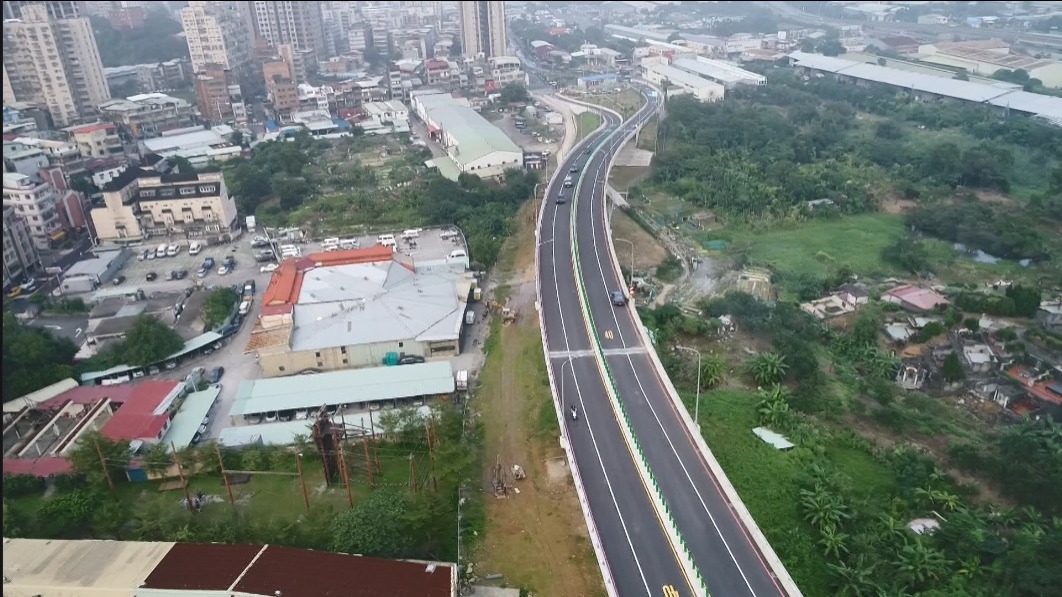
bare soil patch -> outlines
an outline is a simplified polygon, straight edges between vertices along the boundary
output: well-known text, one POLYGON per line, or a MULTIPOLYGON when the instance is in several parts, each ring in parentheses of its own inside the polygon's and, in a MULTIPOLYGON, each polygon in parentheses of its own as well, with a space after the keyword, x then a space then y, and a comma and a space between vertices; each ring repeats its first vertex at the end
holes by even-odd
MULTIPOLYGON (((635 271, 646 271, 653 270, 664 261, 668 254, 667 249, 654 237, 645 230, 622 210, 618 209, 613 212, 611 223, 614 239, 625 239, 634 244, 634 255, 635 271)), ((631 245, 625 242, 614 240, 614 246, 618 259, 624 268, 630 268, 631 245)))

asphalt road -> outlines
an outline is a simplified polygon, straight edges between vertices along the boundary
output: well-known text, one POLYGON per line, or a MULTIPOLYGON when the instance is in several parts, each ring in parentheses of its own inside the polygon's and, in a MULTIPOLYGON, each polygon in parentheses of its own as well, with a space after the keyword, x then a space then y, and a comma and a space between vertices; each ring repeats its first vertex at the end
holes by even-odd
MULTIPOLYGON (((576 205, 547 205, 542 224, 539 273, 542 281, 543 316, 554 374, 567 385, 566 401, 579 400, 585 420, 566 420, 574 455, 582 472, 595 522, 602 537, 610 569, 621 594, 661 594, 663 585, 673 585, 682 595, 694 594, 678 564, 637 473, 608 400, 600 372, 589 352, 591 345, 575 284, 573 256, 569 236, 573 209, 580 264, 596 335, 606 352, 607 363, 644 454, 711 595, 764 597, 784 594, 741 521, 737 518, 680 416, 652 362, 636 326, 641 326, 633 307, 613 307, 609 293, 625 287, 613 265, 610 253, 604 186, 609 159, 621 147, 622 134, 605 139, 599 151, 587 157, 578 146, 568 161, 579 165, 582 180, 576 205), (625 545, 625 537, 637 538, 625 545)), ((653 97, 650 105, 623 126, 635 126, 653 114, 661 98, 653 97)), ((547 196, 552 202, 560 185, 555 178, 547 196)), ((610 129, 620 126, 615 117, 605 118, 610 129)), ((566 163, 557 178, 562 179, 571 164, 566 163)), ((595 135, 587 143, 598 143, 595 135)))
MULTIPOLYGON (((684 596, 694 594, 675 555, 670 541, 654 509, 627 447, 590 350, 591 342, 582 314, 576 287, 571 243, 572 203, 558 205, 554 202, 566 173, 573 164, 584 170, 589 156, 582 150, 601 141, 603 134, 593 134, 574 148, 547 189, 539 242, 539 275, 542 288, 542 316, 551 357, 549 364, 560 388, 565 431, 582 478, 593 519, 599 531, 613 584, 620 595, 662 595, 664 586, 673 586, 684 596), (572 403, 578 404, 579 418, 573 422, 568 413, 572 403)), ((599 151, 590 167, 600 169, 607 159, 599 151)), ((614 130, 620 123, 610 115, 608 128, 614 130)), ((570 199, 571 189, 565 189, 570 199)))

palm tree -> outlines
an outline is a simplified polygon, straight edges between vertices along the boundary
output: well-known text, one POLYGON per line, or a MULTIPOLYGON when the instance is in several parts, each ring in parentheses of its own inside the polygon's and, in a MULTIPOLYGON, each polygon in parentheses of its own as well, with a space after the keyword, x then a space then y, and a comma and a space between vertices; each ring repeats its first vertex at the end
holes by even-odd
POLYGON ((897 565, 901 578, 911 583, 919 585, 938 578, 945 570, 948 563, 943 553, 936 549, 930 547, 920 541, 915 541, 904 546, 899 555, 897 565))
POLYGON ((706 388, 714 387, 720 384, 723 380, 727 364, 722 358, 715 355, 710 355, 704 361, 701 367, 701 377, 702 385, 706 388))
POLYGON ((770 391, 762 390, 760 392, 761 400, 756 407, 760 423, 767 426, 773 427, 777 427, 784 421, 789 409, 788 398, 786 392, 776 385, 770 391))
POLYGON ((866 559, 861 555, 853 565, 843 562, 827 565, 838 584, 838 595, 856 597, 867 597, 879 595, 882 589, 873 580, 873 575, 876 564, 867 564, 866 559))
POLYGON ((776 353, 769 352, 759 354, 751 358, 746 366, 750 374, 757 383, 762 386, 766 386, 781 382, 785 375, 788 369, 784 356, 776 353))
POLYGON ((876 378, 889 379, 895 376, 897 370, 901 362, 896 357, 880 351, 874 351, 876 352, 867 363, 867 373, 876 378))
POLYGON ((841 553, 849 553, 846 542, 850 537, 846 534, 838 531, 834 528, 827 528, 822 530, 822 537, 819 542, 824 551, 824 555, 833 557, 837 559, 841 559, 841 553))
POLYGON ((824 533, 828 530, 835 530, 843 519, 849 518, 844 506, 822 486, 818 485, 814 490, 801 490, 801 504, 804 510, 804 517, 807 522, 817 527, 824 533))

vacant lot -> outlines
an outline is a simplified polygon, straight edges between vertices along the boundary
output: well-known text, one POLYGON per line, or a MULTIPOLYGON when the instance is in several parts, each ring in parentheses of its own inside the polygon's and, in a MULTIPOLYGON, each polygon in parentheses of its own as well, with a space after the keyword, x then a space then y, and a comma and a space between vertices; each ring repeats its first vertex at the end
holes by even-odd
POLYGON ((813 220, 801 223, 792 228, 734 227, 706 234, 702 240, 715 239, 727 240, 733 250, 747 253, 750 264, 769 267, 773 270, 794 274, 806 274, 823 277, 842 265, 847 265, 857 274, 866 275, 891 272, 892 268, 882 261, 880 251, 905 235, 901 216, 886 214, 867 214, 827 220, 813 220))
POLYGON ((576 142, 583 139, 595 130, 601 125, 601 117, 594 113, 590 112, 581 112, 575 116, 578 133, 576 142))
MULTIPOLYGON (((525 217, 533 211, 526 205, 517 219, 521 231, 507 242, 498 266, 507 272, 497 295, 506 294, 519 310, 518 324, 504 327, 494 320, 491 336, 485 347, 488 357, 480 377, 476 400, 484 425, 486 466, 500 464, 506 474, 514 464, 523 467, 528 477, 520 482, 507 478, 519 491, 503 499, 486 498, 486 529, 475 557, 477 575, 502 574, 506 583, 541 595, 576 596, 605 594, 577 499, 558 440, 559 431, 545 368, 537 317, 533 311, 534 283, 534 248, 533 219, 525 217)), ((491 472, 484 469, 484 491, 488 491, 491 472)))
POLYGON ((635 270, 641 272, 653 270, 664 261, 668 253, 665 247, 622 210, 618 209, 613 212, 611 220, 615 250, 622 268, 630 268, 631 244, 616 239, 625 239, 634 244, 634 264, 635 270))

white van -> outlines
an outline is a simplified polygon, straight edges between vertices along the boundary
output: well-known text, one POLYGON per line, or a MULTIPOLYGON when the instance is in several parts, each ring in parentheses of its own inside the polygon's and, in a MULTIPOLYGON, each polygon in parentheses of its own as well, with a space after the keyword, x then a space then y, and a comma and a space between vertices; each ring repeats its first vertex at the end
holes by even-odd
POLYGON ((384 234, 378 236, 377 239, 378 244, 385 246, 394 248, 397 244, 394 234, 384 234))
POLYGON ((179 255, 181 249, 181 245, 177 244, 171 244, 167 249, 166 255, 172 257, 179 255))
POLYGON ((466 258, 467 254, 465 250, 461 249, 453 250, 449 255, 449 259, 455 259, 466 258))
POLYGON ((338 250, 340 243, 340 238, 327 238, 322 241, 322 249, 325 251, 334 251, 338 250))
POLYGON ((281 257, 293 257, 301 255, 301 250, 295 245, 281 245, 279 248, 281 257))
POLYGON ((420 229, 412 229, 406 230, 402 233, 402 238, 406 240, 411 240, 419 238, 420 229))
POLYGON ((167 256, 168 245, 164 243, 157 248, 155 253, 157 258, 162 258, 167 256))
POLYGON ((189 255, 196 255, 200 253, 203 247, 201 242, 195 241, 190 244, 189 250, 189 255))
POLYGON ((471 309, 467 309, 465 316, 465 324, 470 325, 474 324, 475 320, 475 312, 471 309))
POLYGON ((348 250, 358 248, 360 244, 356 238, 350 238, 348 239, 341 239, 339 242, 339 248, 344 250, 348 250))
POLYGON ((248 314, 250 310, 252 302, 252 299, 249 298, 242 301, 239 308, 239 315, 243 316, 248 314))

